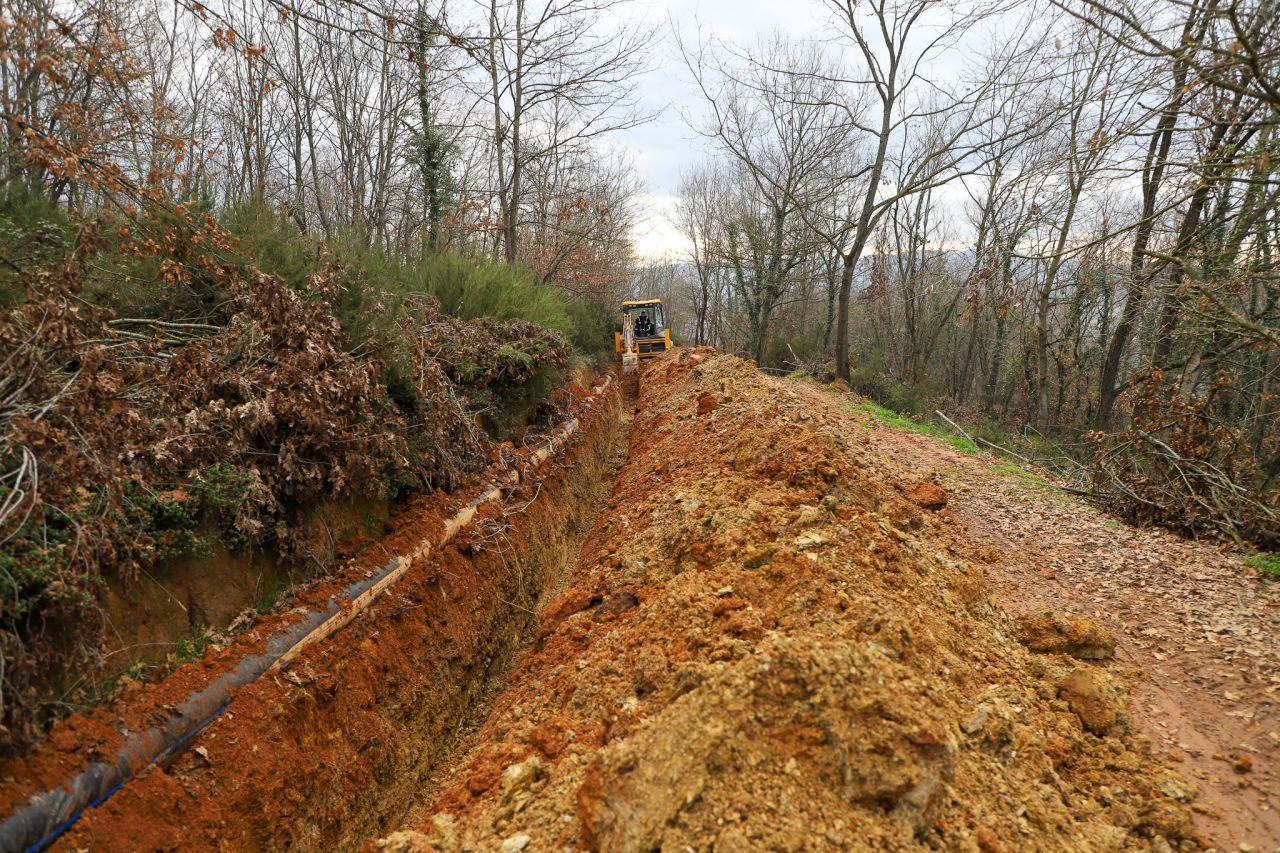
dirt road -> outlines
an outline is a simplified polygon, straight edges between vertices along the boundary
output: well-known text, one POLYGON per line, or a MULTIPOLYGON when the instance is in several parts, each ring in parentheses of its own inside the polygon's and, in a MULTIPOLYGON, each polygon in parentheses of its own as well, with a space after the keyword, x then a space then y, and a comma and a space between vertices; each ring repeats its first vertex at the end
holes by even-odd
POLYGON ((1135 683, 1135 716, 1139 729, 1151 739, 1154 749, 1197 786, 1196 825, 1220 850, 1280 848, 1280 586, 1266 584, 1237 556, 1211 544, 1191 542, 1160 530, 1140 530, 1121 524, 1041 478, 1008 463, 960 453, 928 437, 882 426, 825 389, 792 384, 814 407, 837 408, 842 429, 868 437, 864 445, 887 481, 902 487, 920 481, 936 482, 952 495, 939 534, 951 552, 984 565, 999 601, 1011 609, 1057 608, 1092 617, 1120 636, 1119 658, 1143 673, 1135 683))

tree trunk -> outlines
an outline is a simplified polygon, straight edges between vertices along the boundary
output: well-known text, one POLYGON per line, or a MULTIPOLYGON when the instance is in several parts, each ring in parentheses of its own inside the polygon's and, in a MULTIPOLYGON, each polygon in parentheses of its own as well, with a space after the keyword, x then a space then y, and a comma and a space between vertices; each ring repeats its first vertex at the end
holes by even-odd
POLYGON ((847 382, 851 380, 851 372, 849 356, 849 308, 854 269, 858 259, 853 253, 842 255, 842 266, 836 320, 836 371, 838 376, 847 382))
MULTIPOLYGON (((1143 196, 1142 215, 1136 229, 1130 261, 1130 281, 1120 319, 1110 340, 1100 378, 1100 393, 1096 424, 1099 430, 1107 429, 1119 391, 1118 384, 1121 363, 1146 293, 1147 279, 1145 267, 1146 252, 1155 223, 1155 207, 1174 133, 1184 100, 1188 71, 1187 61, 1180 56, 1175 62, 1169 102, 1164 109, 1150 142, 1144 162, 1142 177, 1143 196)), ((1194 43, 1193 33, 1200 13, 1197 3, 1193 3, 1184 26, 1182 44, 1194 43)))

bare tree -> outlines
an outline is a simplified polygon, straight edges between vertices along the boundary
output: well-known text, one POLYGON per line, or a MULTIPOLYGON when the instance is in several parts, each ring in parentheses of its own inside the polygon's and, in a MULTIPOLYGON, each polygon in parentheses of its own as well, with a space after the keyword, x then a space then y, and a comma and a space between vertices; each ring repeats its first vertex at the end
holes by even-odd
POLYGON ((722 217, 726 188, 724 175, 710 166, 685 173, 681 178, 674 218, 674 225, 690 244, 689 262, 692 266, 697 286, 692 302, 695 318, 693 340, 695 344, 707 344, 719 339, 715 333, 725 282, 723 259, 725 252, 725 239, 722 217))
POLYGON ((685 59, 705 98, 709 119, 701 130, 732 162, 726 173, 728 190, 722 218, 724 258, 731 271, 734 288, 747 310, 750 352, 759 362, 765 358, 773 315, 797 282, 794 275, 823 242, 811 226, 812 212, 828 206, 838 187, 833 178, 852 147, 851 126, 832 105, 838 89, 833 68, 816 47, 798 48, 776 36, 761 46, 758 57, 745 59, 738 68, 714 63, 703 45, 696 55, 686 50, 685 59))
POLYGON ((634 96, 636 84, 646 66, 654 29, 631 24, 610 28, 603 24, 608 17, 621 18, 629 0, 485 0, 481 12, 483 31, 464 39, 486 75, 485 104, 490 111, 494 189, 498 206, 502 256, 510 263, 517 261, 526 197, 525 176, 531 165, 564 149, 583 148, 596 138, 642 123, 650 117, 637 111, 634 96))
MULTIPOLYGON (((1030 66, 1024 63, 1026 47, 1017 37, 1004 45, 1001 54, 968 74, 958 85, 947 87, 922 75, 929 65, 938 61, 964 37, 974 38, 974 30, 992 8, 914 0, 903 3, 881 0, 862 5, 850 0, 829 0, 844 39, 851 43, 863 62, 859 76, 845 80, 861 97, 841 102, 850 122, 867 137, 871 151, 866 164, 846 178, 860 187, 861 200, 853 216, 828 234, 848 238, 840 247, 843 265, 837 312, 836 351, 837 374, 847 379, 850 373, 848 322, 849 299, 857 265, 882 218, 902 199, 944 184, 991 161, 998 139, 974 133, 1002 113, 1001 106, 1017 98, 1028 82, 1030 66)), ((1028 115, 1026 125, 1007 129, 1016 136, 1032 136, 1042 128, 1043 116, 1028 115)))

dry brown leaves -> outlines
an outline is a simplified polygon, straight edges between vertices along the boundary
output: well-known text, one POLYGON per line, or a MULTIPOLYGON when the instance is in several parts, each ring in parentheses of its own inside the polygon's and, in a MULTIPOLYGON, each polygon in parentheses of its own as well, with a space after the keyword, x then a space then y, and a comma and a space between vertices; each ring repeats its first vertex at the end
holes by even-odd
POLYGON ((192 549, 212 524, 232 546, 276 549, 287 558, 304 559, 307 546, 298 532, 302 512, 319 501, 346 495, 383 496, 392 488, 451 488, 484 464, 486 444, 464 402, 469 391, 524 382, 549 367, 564 367, 570 351, 562 335, 525 323, 442 319, 432 304, 424 302, 400 347, 411 351, 410 387, 393 400, 380 359, 367 351, 353 352, 332 307, 332 270, 316 276, 302 292, 263 272, 220 271, 232 296, 226 325, 193 339, 140 335, 113 327, 108 313, 85 302, 81 290, 89 252, 25 277, 26 300, 0 318, 0 549, 0 657, 3 674, 0 715, 11 745, 36 736, 63 671, 93 672, 100 637, 95 599, 103 571, 130 579, 156 562, 192 549))

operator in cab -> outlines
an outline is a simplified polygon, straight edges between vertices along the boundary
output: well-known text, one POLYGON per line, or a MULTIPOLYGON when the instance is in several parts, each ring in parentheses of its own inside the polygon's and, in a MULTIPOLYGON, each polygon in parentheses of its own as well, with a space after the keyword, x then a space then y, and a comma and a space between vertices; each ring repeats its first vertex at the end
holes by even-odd
POLYGON ((648 317, 647 313, 642 311, 637 319, 635 327, 635 332, 638 337, 652 337, 655 333, 655 329, 652 320, 648 317))

